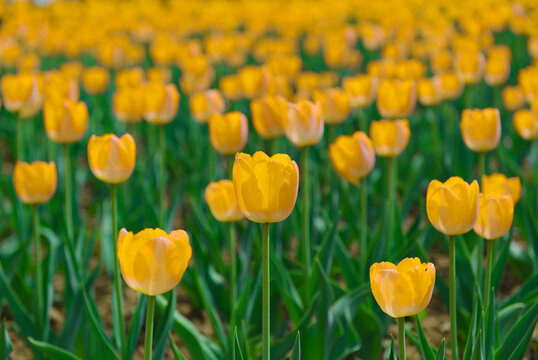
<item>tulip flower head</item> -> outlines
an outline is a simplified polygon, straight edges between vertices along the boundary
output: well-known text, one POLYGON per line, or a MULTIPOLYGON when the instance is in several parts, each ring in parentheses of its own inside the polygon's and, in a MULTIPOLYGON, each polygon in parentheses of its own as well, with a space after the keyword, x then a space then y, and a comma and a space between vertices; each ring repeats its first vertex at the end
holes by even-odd
POLYGON ((476 180, 469 184, 459 177, 451 177, 444 184, 437 180, 432 180, 428 186, 426 202, 427 214, 429 221, 437 230, 446 235, 459 235, 470 231, 473 227, 477 219, 479 207, 479 186, 476 180))
POLYGON ((354 77, 347 77, 342 80, 342 87, 349 95, 349 101, 352 109, 363 108, 371 105, 377 92, 378 80, 376 77, 368 75, 358 75, 354 77))
POLYGON ((528 109, 522 109, 517 111, 513 114, 512 121, 515 129, 519 136, 523 139, 529 141, 533 140, 538 139, 538 116, 532 111, 528 109))
POLYGON ((136 146, 134 140, 130 134, 125 134, 120 138, 113 134, 106 134, 102 136, 92 135, 88 143, 88 159, 91 171, 101 181, 112 184, 118 184, 126 181, 131 175, 134 169, 136 161, 136 146))
POLYGON ((484 109, 467 109, 463 110, 460 125, 460 127, 463 139, 467 147, 473 151, 478 152, 487 152, 496 148, 499 143, 501 135, 501 123, 499 110, 495 108, 488 108, 484 109))
POLYGON ((43 102, 43 88, 41 80, 37 75, 23 73, 21 74, 7 74, 2 77, 0 85, 3 103, 4 107, 10 112, 17 113, 20 118, 30 118, 36 115, 41 109, 43 102))
POLYGON ((223 97, 219 90, 211 89, 205 91, 194 94, 189 100, 189 104, 190 112, 192 116, 197 122, 202 123, 207 123, 210 116, 214 113, 221 114, 224 112, 225 108, 224 98, 223 97))
POLYGON ((144 117, 147 122, 156 125, 165 125, 171 122, 177 114, 179 106, 180 95, 175 85, 171 84, 165 85, 158 83, 151 83, 146 85, 144 92, 144 117))
POLYGON ((377 94, 377 108, 382 117, 392 119, 407 117, 411 114, 415 107, 416 103, 416 93, 415 82, 411 80, 397 80, 385 79, 380 82, 377 94))
POLYGON ((216 219, 221 222, 234 222, 242 220, 244 216, 238 205, 233 181, 225 179, 216 182, 212 182, 206 187, 204 195, 205 200, 209 207, 211 212, 216 219))
POLYGON ((224 155, 231 155, 242 150, 246 145, 248 138, 248 121, 245 115, 237 111, 222 114, 212 113, 209 119, 209 130, 210 142, 215 150, 224 155))
POLYGON ((487 240, 493 240, 501 237, 508 232, 512 224, 514 212, 514 205, 511 195, 489 194, 482 194, 481 192, 478 218, 473 228, 476 234, 487 240))
POLYGON ((324 114, 325 123, 329 125, 334 125, 342 123, 349 117, 350 111, 350 98, 348 93, 338 88, 332 88, 322 91, 313 91, 313 98, 314 102, 319 102, 321 105, 323 114, 324 114))
POLYGON ((114 115, 117 120, 123 123, 129 124, 138 123, 143 120, 144 108, 144 89, 141 87, 125 87, 117 90, 112 97, 112 106, 114 115))
POLYGON ((253 127, 260 136, 265 139, 273 139, 280 136, 284 133, 283 124, 287 115, 289 105, 286 99, 280 96, 266 96, 260 99, 253 99, 250 104, 253 127))
POLYGON ((364 132, 359 131, 350 136, 343 135, 338 137, 329 147, 329 154, 333 167, 339 176, 353 184, 357 184, 370 173, 375 165, 376 158, 373 143, 364 132))
POLYGON ((525 105, 526 100, 525 95, 523 91, 520 87, 516 85, 517 86, 507 86, 503 88, 501 95, 504 108, 509 111, 513 111, 517 110, 521 108, 525 105))
POLYGON ((109 80, 110 76, 108 71, 101 67, 96 66, 85 69, 82 73, 82 83, 85 90, 88 94, 93 95, 99 95, 105 92, 109 84, 109 80))
POLYGON ((263 152, 259 151, 252 156, 244 153, 237 153, 233 167, 233 182, 239 207, 243 213, 249 220, 259 223, 270 223, 283 221, 290 215, 295 205, 298 191, 299 179, 299 170, 297 164, 286 154, 277 154, 270 157, 263 152))
POLYGON ((129 232, 125 229, 121 230, 118 237, 117 255, 122 275, 126 283, 134 290, 150 296, 156 296, 167 292, 176 286, 180 281, 188 265, 192 252, 187 233, 183 230, 175 230, 168 235, 164 230, 158 229, 145 229, 136 234, 129 232))
POLYGON ((324 131, 324 120, 321 105, 319 102, 315 104, 307 100, 299 100, 298 102, 289 106, 287 116, 284 122, 284 128, 286 136, 296 147, 306 147, 314 145, 319 142, 323 135, 324 131))
POLYGON ((460 97, 464 89, 464 85, 463 81, 459 75, 455 73, 448 72, 443 74, 437 75, 440 82, 441 96, 443 100, 454 100, 460 97))
POLYGON ((436 106, 442 101, 441 86, 439 77, 433 77, 431 78, 425 78, 418 81, 417 88, 417 93, 419 101, 422 105, 427 106, 436 106))
POLYGON ((491 194, 507 195, 511 195, 514 205, 518 203, 521 197, 521 181, 519 177, 514 177, 508 178, 505 174, 499 173, 495 173, 490 175, 483 175, 481 181, 481 189, 483 194, 487 196, 491 194))
POLYGON ((389 262, 374 263, 370 268, 370 282, 372 292, 377 303, 386 314, 394 318, 416 315, 427 307, 430 301, 432 296, 436 273, 435 266, 431 263, 421 263, 420 259, 416 258, 405 258, 396 265, 389 262))
POLYGON ((404 151, 408 144, 411 134, 407 118, 402 120, 386 120, 372 121, 370 125, 370 135, 372 139, 376 153, 380 156, 385 157, 397 157, 404 151))
POLYGON ((43 120, 46 133, 50 140, 56 143, 65 144, 73 143, 78 141, 85 135, 88 125, 88 112, 86 104, 81 101, 66 100, 60 103, 52 101, 47 101, 44 106, 43 113, 43 120))
POLYGON ((55 162, 49 162, 37 161, 29 163, 20 161, 17 161, 14 168, 13 179, 15 191, 19 199, 26 204, 36 205, 48 202, 56 192, 57 184, 57 172, 55 162))

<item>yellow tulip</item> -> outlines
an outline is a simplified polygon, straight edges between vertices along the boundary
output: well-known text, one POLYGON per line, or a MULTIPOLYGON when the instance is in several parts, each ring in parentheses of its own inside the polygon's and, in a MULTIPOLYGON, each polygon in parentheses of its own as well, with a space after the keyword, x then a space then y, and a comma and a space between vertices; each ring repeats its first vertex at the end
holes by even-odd
POLYGON ((521 108, 525 105, 525 95, 523 91, 520 87, 516 85, 517 86, 507 86, 503 88, 501 95, 504 108, 509 111, 513 111, 517 110, 521 108))
POLYGON ((518 75, 518 84, 522 89, 528 101, 531 101, 534 97, 538 95, 538 66, 531 66, 524 68, 520 69, 518 75))
POLYGON ((122 275, 126 283, 134 290, 150 296, 156 296, 167 292, 175 287, 180 281, 188 265, 192 252, 187 233, 183 230, 175 230, 168 235, 164 230, 158 229, 145 229, 136 234, 122 229, 118 237, 117 255, 122 275))
POLYGON ((242 98, 243 96, 240 83, 237 75, 229 75, 223 76, 219 79, 219 87, 223 94, 228 100, 232 101, 236 101, 242 98))
POLYGON ((287 138, 297 147, 306 147, 314 145, 319 142, 322 137, 324 132, 324 121, 320 102, 315 104, 306 100, 300 100, 295 104, 290 104, 287 115, 284 122, 284 130, 287 138))
POLYGON ((373 143, 367 135, 362 131, 358 131, 350 136, 344 135, 337 137, 335 141, 329 146, 329 153, 330 159, 335 170, 340 177, 353 184, 357 184, 372 171, 375 165, 376 159, 373 143))
POLYGON ((463 81, 460 76, 455 73, 449 73, 445 73, 438 75, 440 82, 441 95, 443 100, 453 100, 458 99, 461 95, 464 89, 464 85, 463 81))
POLYGON ((444 73, 449 72, 452 66, 452 53, 447 50, 443 50, 445 51, 440 51, 435 54, 431 58, 430 63, 432 70, 434 74, 440 74, 444 73))
POLYGON ((266 96, 260 99, 253 99, 250 104, 253 127, 260 136, 265 139, 273 139, 280 136, 284 133, 283 124, 287 115, 289 105, 288 104, 287 100, 279 96, 266 96))
POLYGON ((473 227, 476 221, 478 215, 479 195, 479 186, 476 180, 469 184, 459 177, 451 177, 444 184, 437 180, 432 180, 428 186, 426 202, 427 214, 429 221, 437 230, 446 235, 459 235, 470 231, 473 227))
POLYGON ((58 103, 51 101, 46 102, 43 109, 43 120, 46 133, 50 140, 56 143, 65 144, 77 142, 84 136, 88 126, 88 112, 86 104, 81 101, 65 100, 64 102, 58 103))
POLYGON ((403 119, 401 120, 386 120, 372 121, 370 125, 370 135, 374 145, 375 151, 379 156, 386 157, 395 157, 401 154, 408 145, 411 134, 408 119, 403 119))
POLYGON ((486 83, 491 86, 498 86, 504 84, 509 79, 511 65, 509 60, 502 57, 492 56, 489 56, 486 62, 485 69, 485 74, 484 78, 486 83))
POLYGON ((171 69, 167 67, 151 67, 153 68, 148 68, 146 71, 146 77, 149 83, 150 82, 154 82, 164 84, 170 83, 172 79, 172 76, 171 69))
POLYGON ((215 182, 212 182, 206 187, 204 195, 205 200, 208 205, 213 216, 220 222, 235 222, 245 218, 238 205, 233 181, 226 179, 215 182))
POLYGON ((461 132, 464 142, 469 149, 476 152, 487 152, 496 148, 499 143, 501 135, 501 123, 499 110, 495 108, 488 108, 484 109, 463 109, 460 125, 461 132))
POLYGON ((93 95, 99 95, 105 92, 108 87, 109 83, 109 73, 105 68, 95 66, 85 69, 82 73, 82 82, 84 89, 88 94, 93 95))
POLYGON ((83 69, 83 64, 77 61, 71 61, 69 62, 65 62, 60 65, 60 71, 66 79, 74 80, 78 83, 80 80, 83 69))
POLYGON ((175 117, 178 111, 179 105, 180 95, 175 85, 171 84, 166 85, 158 83, 148 83, 144 89, 144 117, 147 122, 156 125, 165 125, 171 122, 175 117))
POLYGON ((485 59, 483 54, 479 51, 462 51, 455 54, 454 61, 454 68, 457 74, 461 76, 465 84, 475 84, 479 82, 483 76, 485 64, 485 59))
POLYGON ((350 98, 348 93, 338 88, 330 88, 325 90, 313 92, 313 102, 320 102, 324 117, 325 123, 329 125, 334 125, 342 123, 349 117, 350 111, 350 98))
POLYGON ((144 94, 145 96, 144 88, 140 87, 125 87, 115 91, 112 97, 112 110, 116 119, 121 122, 127 124, 138 123, 143 120, 144 108, 144 94))
POLYGON ((37 161, 29 163, 25 162, 17 161, 14 168, 13 179, 15 191, 18 197, 23 203, 35 205, 48 202, 53 196, 56 191, 57 185, 57 172, 55 162, 49 162, 37 161))
POLYGON ((514 205, 517 204, 520 199, 521 195, 521 180, 517 177, 508 178, 505 174, 499 173, 495 173, 490 175, 483 175, 481 181, 482 193, 489 197, 490 194, 511 195, 514 205))
POLYGON ((25 73, 19 74, 6 74, 1 79, 1 90, 4 107, 10 112, 17 113, 20 118, 30 118, 36 115, 41 109, 43 102, 43 88, 42 79, 36 75, 25 73))
POLYGON ((435 106, 439 104, 442 100, 441 87, 440 81, 438 77, 434 77, 430 78, 425 78, 418 81, 417 86, 417 91, 418 99, 421 104, 425 106, 435 106))
POLYGON ((408 80, 385 79, 380 82, 377 95, 377 108, 382 117, 394 119, 398 118, 407 117, 411 114, 415 107, 416 103, 416 91, 414 81, 408 80))
POLYGON ((106 134, 102 136, 92 135, 88 143, 88 159, 90 168, 93 174, 101 181, 112 184, 118 184, 126 181, 131 175, 134 169, 136 161, 136 146, 134 140, 130 134, 125 134, 120 138, 113 134, 106 134))
POLYGON ((114 81, 117 89, 122 89, 128 87, 139 87, 143 84, 144 80, 144 73, 143 69, 139 67, 134 67, 136 68, 131 68, 122 70, 118 72, 115 76, 114 81))
POLYGON ((79 85, 77 81, 66 77, 62 72, 56 71, 50 71, 45 74, 44 79, 45 83, 45 87, 44 91, 46 100, 51 100, 56 102, 60 102, 68 99, 78 101, 80 97, 79 85))
POLYGON ((251 99, 255 97, 259 96, 264 92, 267 87, 269 78, 269 74, 267 70, 261 67, 253 66, 246 66, 241 68, 237 75, 239 80, 242 91, 245 97, 251 99))
POLYGON ((376 95, 378 84, 378 80, 376 77, 364 74, 360 74, 353 77, 345 77, 342 81, 342 88, 348 93, 350 98, 349 101, 352 109, 364 108, 371 105, 376 95))
POLYGON ((224 98, 223 97, 219 90, 211 89, 205 91, 197 93, 190 97, 189 102, 190 113, 195 120, 200 123, 207 123, 210 117, 214 113, 221 114, 224 112, 225 108, 224 98))
POLYGON ((374 263, 370 268, 370 279, 371 289, 375 299, 382 310, 388 315, 394 318, 398 318, 416 315, 425 309, 428 305, 432 296, 435 280, 436 271, 435 266, 431 263, 421 263, 420 259, 416 258, 405 258, 396 265, 389 262, 374 263))
POLYGON ((538 139, 538 117, 531 110, 527 109, 522 109, 514 112, 512 119, 514 127, 521 138, 525 140, 530 141, 538 139))
POLYGON ((245 217, 254 222, 263 223, 281 222, 289 216, 295 206, 299 182, 299 170, 297 164, 286 154, 278 154, 268 157, 265 153, 258 151, 253 156, 243 153, 236 154, 233 169, 233 181, 239 206, 245 217))
POLYGON ((212 146, 215 150, 224 155, 231 155, 242 150, 246 145, 248 138, 248 120, 245 115, 237 111, 224 114, 213 113, 209 119, 209 135, 212 146))
POLYGON ((512 224, 514 212, 514 206, 511 195, 490 194, 486 195, 481 193, 480 198, 479 212, 478 217, 473 229, 479 236, 487 240, 493 240, 501 237, 508 232, 512 224))

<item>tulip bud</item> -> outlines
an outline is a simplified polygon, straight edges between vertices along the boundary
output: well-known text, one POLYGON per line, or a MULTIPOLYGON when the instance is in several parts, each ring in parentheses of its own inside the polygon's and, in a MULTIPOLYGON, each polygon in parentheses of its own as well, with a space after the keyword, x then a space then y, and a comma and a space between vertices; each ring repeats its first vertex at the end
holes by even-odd
POLYGON ((307 147, 317 144, 323 136, 324 128, 324 121, 320 102, 315 104, 306 100, 301 100, 294 104, 290 104, 286 118, 284 122, 284 129, 287 139, 298 147, 307 147))
POLYGON ((522 90, 519 86, 510 86, 510 85, 503 88, 501 95, 504 108, 509 111, 513 111, 517 110, 521 108, 525 105, 525 101, 526 101, 524 92, 522 90))
POLYGON ((225 105, 223 97, 219 90, 212 89, 194 94, 189 100, 189 104, 190 112, 192 116, 197 122, 202 123, 207 123, 210 117, 213 113, 222 114, 225 109, 225 105))
POLYGON ((491 194, 507 195, 511 195, 514 205, 520 200, 521 194, 521 180, 517 177, 507 178, 507 176, 501 173, 495 173, 490 175, 483 175, 481 180, 482 188, 482 193, 487 196, 491 194))
POLYGON ((451 177, 444 184, 436 180, 432 180, 428 187, 426 198, 427 216, 430 222, 437 230, 446 235, 459 235, 470 231, 473 227, 476 221, 478 215, 479 195, 479 185, 475 179, 470 185, 458 177, 451 177))
POLYGON ((493 240, 501 237, 508 232, 512 224, 514 212, 514 206, 511 195, 490 194, 486 195, 481 193, 479 203, 479 211, 477 220, 473 228, 476 234, 487 240, 493 240))
POLYGON ((499 143, 501 135, 501 129, 500 114, 497 108, 488 108, 484 109, 467 109, 463 110, 460 125, 463 140, 468 148, 476 152, 487 152, 496 148, 499 143))
POLYGON ((422 105, 427 106, 435 106, 439 104, 442 99, 440 79, 437 77, 433 77, 431 78, 425 78, 418 81, 417 88, 417 93, 419 101, 422 105))
POLYGON ((443 100, 454 100, 460 97, 462 93, 464 88, 464 84, 460 76, 455 73, 444 73, 438 76, 440 82, 441 96, 443 100))
POLYGON ((44 127, 47 135, 50 140, 56 143, 65 144, 77 142, 84 136, 88 126, 88 112, 86 104, 81 101, 79 102, 66 99, 63 103, 58 103, 51 101, 46 102, 43 109, 43 117, 44 127))
POLYGON ((408 119, 403 119, 401 120, 386 120, 372 121, 370 125, 370 135, 374 145, 375 151, 379 156, 386 157, 395 157, 400 155, 408 145, 411 134, 408 119))
POLYGON ((259 96, 264 92, 267 87, 269 74, 267 70, 261 67, 253 66, 246 66, 241 68, 237 75, 239 80, 242 91, 245 96, 250 99, 259 96))
POLYGON ((528 66, 530 67, 520 69, 518 75, 518 84, 522 89, 525 94, 527 101, 531 101, 534 97, 538 95, 538 66, 528 66))
POLYGON ((24 203, 34 205, 46 203, 51 199, 56 191, 57 185, 57 172, 55 162, 49 162, 37 161, 29 163, 17 161, 14 168, 13 179, 15 192, 20 200, 24 203))
POLYGON ((248 120, 245 115, 237 111, 222 114, 212 113, 209 119, 209 133, 211 144, 215 150, 224 155, 231 155, 242 150, 246 145, 248 137, 248 120))
POLYGON ((88 143, 88 159, 91 171, 101 181, 112 184, 118 184, 126 181, 131 175, 134 169, 136 161, 136 146, 134 140, 130 134, 125 134, 120 138, 112 134, 108 134, 101 136, 92 135, 88 143))
POLYGON ((481 79, 484 73, 485 61, 484 56, 481 52, 477 51, 462 51, 457 53, 456 54, 454 60, 454 68, 456 72, 463 80, 465 84, 474 84, 478 83, 481 79))
POLYGON ((213 216, 220 222, 235 222, 245 218, 238 205, 233 181, 225 179, 216 182, 212 182, 206 187, 204 195, 205 200, 208 205, 213 216))
POLYGON ((329 125, 334 125, 342 123, 349 117, 350 111, 350 104, 349 95, 345 92, 338 88, 332 88, 321 91, 313 91, 313 100, 316 104, 318 101, 321 105, 322 111, 324 115, 325 123, 329 125))
POLYGON ((485 69, 485 81, 488 85, 493 86, 498 86, 503 84, 507 81, 510 74, 510 69, 511 65, 509 60, 500 57, 494 56, 489 56, 486 62, 485 69))
POLYGON ((17 113, 19 117, 24 119, 33 117, 40 111, 43 103, 43 85, 41 80, 38 76, 31 74, 24 73, 20 74, 6 74, 1 79, 1 89, 3 104, 8 112, 17 113))
POLYGON ((103 69, 105 68, 95 66, 85 69, 82 74, 82 83, 85 90, 88 94, 93 95, 99 95, 105 92, 108 87, 109 83, 109 78, 110 76, 107 70, 103 69))
POLYGON ((344 135, 337 137, 335 141, 329 146, 329 153, 330 159, 335 170, 340 177, 354 184, 357 184, 370 173, 375 165, 376 158, 373 143, 363 131, 357 131, 351 136, 344 135))
POLYGON ((398 318, 416 315, 425 309, 430 302, 434 287, 436 271, 435 266, 431 263, 421 263, 420 259, 416 258, 405 258, 396 265, 389 262, 374 263, 370 268, 370 279, 371 289, 375 299, 382 310, 388 315, 394 318, 398 318))
POLYGON ((148 83, 144 89, 144 117, 147 122, 156 125, 165 125, 171 122, 175 117, 178 111, 179 105, 180 95, 175 85, 171 84, 166 85, 157 83, 148 83))
POLYGON ((295 205, 298 191, 299 179, 299 170, 297 165, 287 154, 278 154, 268 157, 265 153, 258 151, 253 156, 243 153, 237 153, 233 167, 233 180, 238 204, 245 217, 254 222, 263 223, 281 222, 289 216, 295 205))
POLYGON ((144 111, 144 89, 141 87, 126 87, 117 90, 112 97, 112 110, 116 119, 123 123, 130 124, 142 122, 144 111))
POLYGON ((180 281, 188 265, 192 252, 187 233, 183 230, 175 230, 168 235, 164 230, 158 229, 145 229, 136 234, 122 229, 118 237, 117 255, 122 275, 126 283, 134 290, 150 296, 156 296, 167 292, 175 287, 180 281))
POLYGON ((538 117, 531 110, 527 109, 522 109, 514 112, 512 119, 514 127, 519 136, 523 139, 529 141, 533 140, 538 139, 538 117))
POLYGON ((250 102, 252 122, 255 130, 263 139, 273 139, 280 136, 284 133, 283 124, 287 115, 289 103, 282 97, 278 96, 266 96, 260 99, 255 99, 250 102))
POLYGON ((385 79, 380 82, 377 97, 377 108, 382 117, 394 119, 398 118, 407 117, 411 114, 415 107, 416 103, 416 94, 415 83, 410 80, 393 80, 385 79))
POLYGON ((345 77, 342 82, 343 89, 349 94, 350 100, 349 98, 350 105, 352 109, 364 108, 370 106, 372 103, 376 94, 378 85, 378 80, 376 77, 368 75, 357 75, 354 77, 345 77))
POLYGON ((219 87, 223 94, 228 100, 232 101, 236 101, 242 98, 243 96, 240 83, 237 75, 229 75, 223 76, 219 79, 219 87))

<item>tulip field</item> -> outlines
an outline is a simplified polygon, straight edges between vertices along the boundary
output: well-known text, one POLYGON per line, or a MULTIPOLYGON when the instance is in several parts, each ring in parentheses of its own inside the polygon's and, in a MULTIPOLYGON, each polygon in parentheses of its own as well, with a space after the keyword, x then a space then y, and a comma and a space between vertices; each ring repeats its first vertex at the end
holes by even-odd
POLYGON ((102 360, 159 359, 228 360, 468 359, 495 360, 538 359, 538 6, 537 0, 429 1, 422 0, 246 1, 217 0, 109 1, 0 1, 0 355, 1 359, 102 360))

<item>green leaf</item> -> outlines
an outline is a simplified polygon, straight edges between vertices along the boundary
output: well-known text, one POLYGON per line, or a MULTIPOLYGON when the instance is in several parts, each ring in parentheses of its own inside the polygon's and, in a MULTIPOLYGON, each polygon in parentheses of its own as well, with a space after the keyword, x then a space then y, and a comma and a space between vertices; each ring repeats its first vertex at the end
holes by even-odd
POLYGON ((420 350, 422 355, 425 360, 433 360, 435 359, 434 350, 429 343, 425 335, 419 320, 418 316, 415 316, 416 325, 417 329, 417 334, 418 332, 420 343, 419 341, 420 350))
POLYGON ((508 332, 516 321, 520 318, 520 314, 526 309, 526 305, 523 303, 515 303, 510 305, 509 305, 499 311, 497 315, 498 322, 499 336, 502 340, 505 338, 508 332))
POLYGON ((480 321, 479 318, 480 314, 479 307, 480 309, 478 291, 476 291, 475 296, 472 315, 467 337, 467 341, 465 346, 464 351, 463 359, 470 359, 475 349, 480 329, 479 328, 480 321))
POLYGON ((289 272, 274 251, 272 247, 270 260, 272 267, 272 274, 274 277, 273 283, 275 283, 281 298, 285 305, 290 317, 291 321, 295 323, 299 320, 302 315, 303 305, 301 299, 289 272))
POLYGON ((522 346, 527 347, 529 338, 528 336, 529 330, 531 333, 536 324, 538 313, 538 302, 535 302, 519 319, 510 330, 505 338, 501 340, 501 347, 495 351, 495 359, 501 360, 510 358, 516 350, 520 350, 522 346))
POLYGON ((181 353, 179 349, 175 343, 174 342, 172 338, 171 332, 169 332, 168 337, 169 341, 171 345, 172 351, 176 360, 186 360, 186 359, 181 353))
POLYGON ((319 286, 320 290, 320 299, 317 312, 318 320, 318 332, 316 338, 317 343, 322 345, 322 359, 327 359, 330 349, 330 340, 333 327, 333 320, 332 316, 329 316, 329 310, 333 300, 333 293, 327 276, 319 260, 315 260, 316 268, 319 274, 320 282, 319 286))
POLYGON ((8 334, 7 329, 5 325, 5 320, 3 317, 2 322, 1 330, 0 351, 0 358, 4 359, 8 359, 11 352, 13 348, 13 346, 8 334))
POLYGON ((301 350, 300 335, 300 331, 297 331, 297 334, 294 346, 293 347, 291 355, 290 360, 301 360, 301 350))
POLYGON ((100 342, 103 352, 105 359, 118 359, 113 347, 112 343, 105 333, 101 322, 97 314, 98 314, 97 310, 95 307, 95 301, 89 299, 84 289, 83 291, 84 305, 88 317, 89 317, 91 325, 93 330, 100 342))
POLYGON ((391 343, 389 348, 387 360, 398 360, 398 355, 395 343, 394 337, 391 333, 391 343))
POLYGON ((147 301, 147 296, 140 296, 138 304, 133 314, 128 332, 127 345, 128 356, 129 360, 133 356, 144 321, 145 316, 145 312, 147 301))
POLYGON ((444 360, 445 358, 445 338, 443 338, 441 342, 440 346, 437 352, 436 360, 444 360))
POLYGON ((64 350, 63 349, 51 344, 36 340, 29 336, 28 340, 32 348, 36 350, 40 354, 51 360, 82 360, 75 355, 64 350))
POLYGON ((168 335, 171 328, 172 328, 174 317, 176 302, 176 288, 174 288, 167 294, 169 299, 168 303, 164 311, 158 319, 159 325, 154 335, 155 342, 153 354, 153 359, 159 360, 164 358, 166 350, 168 339, 168 335))
POLYGON ((234 342, 232 350, 232 356, 233 360, 243 360, 244 358, 242 353, 241 348, 239 341, 239 339, 237 333, 237 327, 234 327, 234 333, 233 338, 234 336, 234 342))

